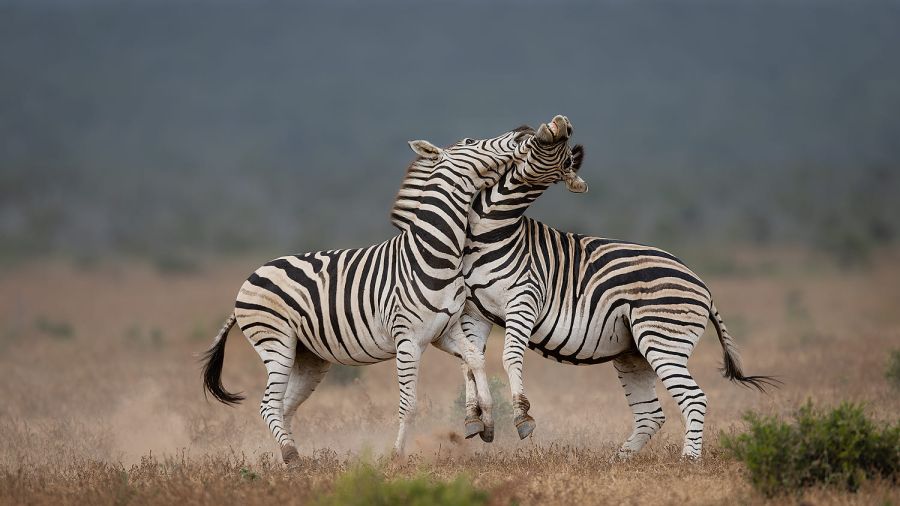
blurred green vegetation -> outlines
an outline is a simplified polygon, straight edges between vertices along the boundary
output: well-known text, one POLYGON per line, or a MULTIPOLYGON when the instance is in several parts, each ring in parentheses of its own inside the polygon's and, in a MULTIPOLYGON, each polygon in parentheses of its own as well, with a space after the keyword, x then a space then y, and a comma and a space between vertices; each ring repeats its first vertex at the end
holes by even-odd
POLYGON ((165 339, 164 334, 161 329, 155 326, 145 327, 138 323, 132 323, 125 331, 123 337, 126 344, 131 346, 156 350, 159 350, 165 343, 165 339))
POLYGON ((324 495, 315 503, 322 506, 338 505, 343 506, 382 506, 397 505, 420 506, 475 506, 489 503, 489 494, 474 487, 469 479, 463 476, 456 477, 453 481, 445 482, 423 475, 412 478, 401 477, 390 479, 386 478, 383 471, 370 463, 362 461, 337 478, 330 493, 324 495))
POLYGON ((363 375, 363 367, 357 366, 340 365, 336 364, 330 367, 325 379, 325 383, 333 385, 342 386, 350 385, 363 375))
POLYGON ((888 359, 888 364, 885 372, 885 376, 891 386, 899 390, 900 390, 900 349, 895 349, 890 352, 888 359))
POLYGON ((72 339, 75 335, 75 330, 73 325, 69 321, 52 319, 44 315, 36 317, 35 324, 36 330, 43 334, 55 339, 62 340, 72 339))
MULTIPOLYGON (((496 427, 509 426, 513 424, 513 407, 511 401, 511 392, 505 380, 501 376, 494 375, 488 378, 489 389, 492 399, 492 416, 496 427)), ((458 415, 461 421, 465 416, 466 402, 465 386, 459 390, 457 397, 454 401, 454 406, 455 416, 458 415)))

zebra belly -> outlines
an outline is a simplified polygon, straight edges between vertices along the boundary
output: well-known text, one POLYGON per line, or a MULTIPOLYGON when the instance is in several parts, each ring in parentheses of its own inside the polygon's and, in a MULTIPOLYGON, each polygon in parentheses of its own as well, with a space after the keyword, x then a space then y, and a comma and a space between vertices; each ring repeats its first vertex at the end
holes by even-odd
POLYGON ((377 363, 392 359, 396 356, 396 350, 392 342, 388 339, 358 333, 354 334, 331 335, 327 340, 315 338, 310 340, 304 336, 298 336, 300 344, 309 349, 312 353, 329 362, 347 365, 365 365, 377 363), (327 342, 329 347, 323 346, 327 342))
POLYGON ((625 311, 611 313, 606 320, 593 321, 588 318, 559 313, 555 318, 547 317, 533 331, 528 346, 550 360, 578 365, 588 365, 606 362, 633 350, 635 346, 630 327, 625 317, 625 311))

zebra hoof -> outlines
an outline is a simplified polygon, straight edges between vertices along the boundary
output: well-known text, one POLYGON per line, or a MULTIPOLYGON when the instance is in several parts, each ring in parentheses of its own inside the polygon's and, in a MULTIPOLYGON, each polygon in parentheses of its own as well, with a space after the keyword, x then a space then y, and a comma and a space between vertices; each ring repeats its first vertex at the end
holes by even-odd
POLYGON ((536 423, 532 417, 528 415, 525 415, 517 419, 515 423, 519 438, 524 439, 532 434, 536 426, 536 423))
POLYGON ((465 438, 469 439, 481 433, 485 428, 483 422, 478 418, 466 420, 465 425, 465 438))
POLYGON ((620 448, 614 456, 610 459, 610 463, 618 463, 625 462, 631 459, 637 452, 633 450, 622 448, 620 448))
POLYGON ((494 439, 494 429, 491 425, 491 427, 485 427, 479 434, 483 442, 491 443, 494 439))
POLYGON ((282 457, 285 464, 289 465, 298 460, 299 460, 299 454, 297 449, 293 446, 282 446, 281 451, 282 457))

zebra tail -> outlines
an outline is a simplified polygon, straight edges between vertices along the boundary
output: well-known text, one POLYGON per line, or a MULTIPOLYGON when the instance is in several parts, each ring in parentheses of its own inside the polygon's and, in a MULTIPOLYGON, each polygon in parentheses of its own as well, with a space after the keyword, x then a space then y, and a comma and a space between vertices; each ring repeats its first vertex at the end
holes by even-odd
POLYGON ((783 383, 775 377, 758 375, 750 376, 744 375, 740 356, 735 341, 729 333, 714 303, 712 303, 710 319, 715 327, 721 345, 723 349, 723 366, 721 370, 724 377, 743 386, 755 388, 759 391, 765 393, 767 388, 777 388, 783 383))
POLYGON ((239 394, 231 393, 225 390, 221 380, 227 336, 230 330, 236 324, 236 316, 232 313, 226 321, 216 337, 213 346, 202 356, 203 366, 204 395, 207 391, 215 398, 224 404, 233 405, 237 404, 244 400, 244 396, 239 394))

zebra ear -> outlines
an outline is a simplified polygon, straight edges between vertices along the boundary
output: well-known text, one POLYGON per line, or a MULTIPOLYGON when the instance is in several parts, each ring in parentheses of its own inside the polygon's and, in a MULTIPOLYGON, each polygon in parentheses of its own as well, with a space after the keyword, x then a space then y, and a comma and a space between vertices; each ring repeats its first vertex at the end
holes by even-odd
POLYGON ((442 152, 442 150, 426 140, 414 140, 408 142, 411 149, 420 157, 431 160, 435 160, 439 158, 442 152))

